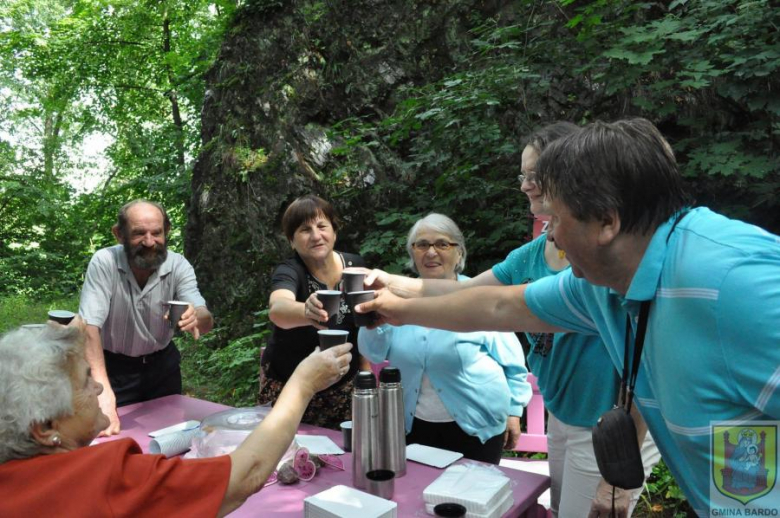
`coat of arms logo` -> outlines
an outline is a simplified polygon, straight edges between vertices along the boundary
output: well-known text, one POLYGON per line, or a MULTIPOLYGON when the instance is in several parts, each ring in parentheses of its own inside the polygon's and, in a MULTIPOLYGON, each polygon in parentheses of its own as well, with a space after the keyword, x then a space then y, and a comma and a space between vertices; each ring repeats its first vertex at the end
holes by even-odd
POLYGON ((745 505, 768 494, 775 486, 777 475, 777 425, 766 426, 754 424, 744 426, 714 425, 712 432, 712 473, 714 485, 720 493, 745 505))

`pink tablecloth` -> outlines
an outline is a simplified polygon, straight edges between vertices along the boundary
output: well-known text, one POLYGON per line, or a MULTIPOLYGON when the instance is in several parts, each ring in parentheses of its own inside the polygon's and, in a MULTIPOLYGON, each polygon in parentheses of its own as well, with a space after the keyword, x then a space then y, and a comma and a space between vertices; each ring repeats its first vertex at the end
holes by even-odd
MULTIPOLYGON (((184 396, 169 396, 155 400, 119 408, 122 427, 121 437, 132 437, 147 453, 150 440, 148 432, 188 420, 198 420, 229 407, 184 396)), ((347 453, 342 457, 348 471, 339 471, 329 467, 322 468, 311 481, 288 486, 276 484, 267 487, 246 501, 231 517, 303 517, 303 499, 338 484, 351 486, 351 454, 347 453)), ((394 500, 398 505, 398 517, 426 516, 422 494, 423 490, 444 471, 409 461, 406 475, 396 480, 394 500)), ((518 516, 533 517, 546 515, 544 509, 536 503, 537 498, 550 486, 549 477, 511 469, 499 468, 512 480, 514 505, 505 516, 518 516)), ((341 446, 341 438, 338 432, 302 424, 299 433, 325 435, 330 437, 341 446)))

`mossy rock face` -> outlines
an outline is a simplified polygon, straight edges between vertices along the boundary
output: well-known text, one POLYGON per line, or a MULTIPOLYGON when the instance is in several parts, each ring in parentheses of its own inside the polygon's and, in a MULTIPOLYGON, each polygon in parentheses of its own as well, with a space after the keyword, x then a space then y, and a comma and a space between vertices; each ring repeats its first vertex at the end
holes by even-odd
MULTIPOLYGON (((279 228, 280 214, 293 198, 311 192, 328 196, 321 174, 335 166, 330 150, 336 145, 328 136, 335 123, 350 117, 378 118, 393 111, 400 88, 425 84, 442 78, 463 53, 469 52, 468 13, 489 14, 502 8, 508 2, 456 1, 452 2, 374 1, 313 2, 299 1, 249 1, 237 15, 223 43, 218 59, 210 72, 202 115, 203 148, 194 169, 185 250, 197 269, 199 284, 217 318, 230 320, 238 333, 247 330, 252 313, 266 304, 273 267, 290 254, 290 248, 279 228)), ((366 173, 345 179, 353 194, 338 204, 347 225, 339 238, 339 250, 357 251, 363 229, 360 211, 375 204, 365 187, 376 180, 393 181, 398 175, 386 151, 364 149, 360 154, 366 173)))

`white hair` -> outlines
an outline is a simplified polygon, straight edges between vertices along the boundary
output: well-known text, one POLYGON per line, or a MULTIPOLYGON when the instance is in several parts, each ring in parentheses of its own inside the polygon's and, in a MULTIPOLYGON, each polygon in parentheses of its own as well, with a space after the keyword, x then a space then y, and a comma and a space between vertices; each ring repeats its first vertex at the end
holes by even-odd
POLYGON ((76 327, 50 324, 43 328, 34 329, 22 328, 7 333, 0 338, 0 465, 8 460, 29 458, 46 452, 48 448, 40 444, 32 437, 31 428, 35 423, 42 423, 73 414, 73 394, 71 378, 72 359, 83 352, 83 333, 76 327))
POLYGON ((418 273, 414 260, 413 249, 413 244, 416 240, 419 233, 426 231, 438 232, 445 235, 453 242, 458 243, 461 254, 460 258, 455 268, 455 274, 461 273, 464 270, 467 253, 465 241, 463 234, 457 225, 452 219, 445 215, 437 213, 431 213, 419 220, 413 225, 408 234, 406 246, 409 258, 407 265, 414 273, 418 273))

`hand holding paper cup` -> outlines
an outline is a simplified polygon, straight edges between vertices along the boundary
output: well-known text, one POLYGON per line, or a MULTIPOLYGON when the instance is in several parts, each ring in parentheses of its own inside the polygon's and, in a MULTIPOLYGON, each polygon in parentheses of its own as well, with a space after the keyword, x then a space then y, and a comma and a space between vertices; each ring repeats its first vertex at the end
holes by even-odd
POLYGON ((355 312, 354 307, 358 304, 370 301, 374 299, 374 290, 368 290, 366 291, 361 291, 349 293, 346 296, 348 305, 353 313, 355 325, 361 327, 368 326, 374 323, 377 317, 376 312, 363 313, 363 314, 355 312))
POLYGON ((340 291, 332 290, 318 290, 316 293, 318 299, 322 304, 324 310, 328 313, 329 326, 331 323, 331 319, 338 314, 339 309, 341 302, 341 297, 342 293, 340 291))
POLYGON ((338 345, 346 343, 349 333, 345 330, 319 330, 318 333, 319 342, 321 350, 323 350, 338 345))
POLYGON ((169 307, 168 315, 169 325, 173 328, 178 330, 178 324, 184 314, 190 305, 188 302, 171 300, 173 301, 167 301, 166 303, 169 307))

